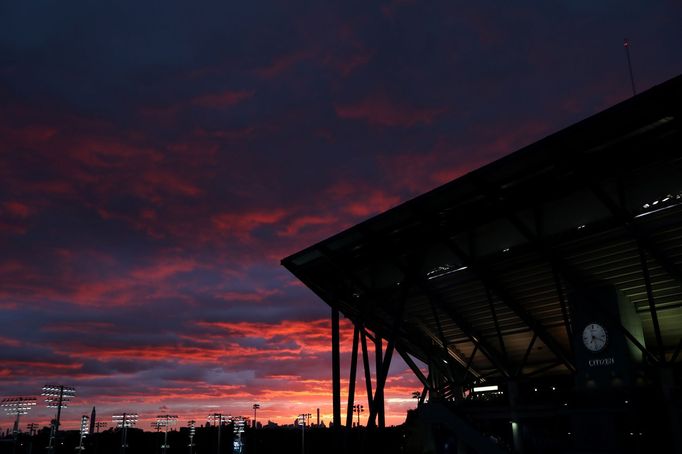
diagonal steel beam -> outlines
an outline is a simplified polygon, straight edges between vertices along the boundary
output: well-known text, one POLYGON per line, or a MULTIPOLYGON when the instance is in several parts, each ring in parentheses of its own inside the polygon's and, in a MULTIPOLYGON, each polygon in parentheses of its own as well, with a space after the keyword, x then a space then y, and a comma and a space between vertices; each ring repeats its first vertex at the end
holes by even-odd
POLYGON ((355 324, 354 328, 352 348, 348 395, 347 409, 346 422, 346 427, 348 428, 352 427, 353 408, 355 396, 356 375, 357 369, 358 344, 359 342, 359 328, 355 324))
MULTIPOLYGON (((321 248, 320 251, 323 256, 332 264, 339 273, 347 279, 355 284, 358 288, 360 290, 372 300, 374 300, 372 289, 368 288, 358 277, 348 271, 346 266, 343 266, 343 261, 335 257, 333 253, 326 248, 321 248)), ((472 341, 479 342, 479 336, 472 335, 472 341)), ((447 345, 445 342, 443 345, 449 357, 449 351, 447 351, 447 345)), ((460 323, 467 326, 464 320, 460 318, 460 323)), ((487 347, 485 351, 494 351, 487 347)), ((403 293, 407 287, 403 286, 403 293)), ((452 318, 452 314, 445 313, 452 318)), ((410 342, 415 342, 415 340, 411 338, 410 342)), ((403 273, 407 277, 411 277, 407 274, 403 273)), ((450 375, 449 370, 447 375, 450 375)), ((495 364, 492 359, 491 362, 495 364)))
POLYGON ((497 335, 499 344, 500 344, 500 349, 502 353, 504 359, 507 360, 507 354, 505 345, 504 341, 499 324, 496 311, 494 306, 494 302, 491 294, 488 288, 486 288, 486 297, 488 301, 497 335))
POLYGON ((466 383, 466 377, 469 372, 471 365, 476 354, 478 350, 478 344, 475 344, 475 345, 474 349, 469 358, 467 362, 467 365, 462 379, 460 384, 462 384, 466 383))
MULTIPOLYGON (((394 340, 389 340, 387 346, 382 364, 382 367, 377 377, 376 389, 374 395, 373 404, 370 409, 370 414, 367 423, 368 427, 376 427, 376 422, 375 420, 383 403, 379 401, 383 399, 383 392, 387 378, 395 345, 394 340)), ((379 427, 383 427, 380 422, 379 427)))
MULTIPOLYGON (((551 265, 555 273, 560 273, 569 284, 576 288, 581 288, 586 280, 582 275, 582 273, 566 262, 563 259, 547 249, 542 241, 535 235, 512 213, 507 213, 508 218, 516 227, 536 249, 543 259, 551 265)), ((658 362, 658 358, 641 345, 621 323, 614 323, 636 347, 643 351, 646 356, 650 358, 655 358, 654 362, 658 362)), ((592 304, 597 310, 601 310, 599 304, 592 304)))
MULTIPOLYGON (((554 274, 560 273, 569 284, 576 288, 581 288, 586 280, 579 271, 567 263, 560 257, 553 253, 539 236, 535 234, 512 212, 501 204, 499 197, 484 183, 479 180, 477 183, 484 191, 486 196, 497 206, 498 210, 505 214, 507 218, 537 251, 543 259, 551 265, 554 274)), ((657 357, 640 344, 637 340, 621 323, 617 323, 616 325, 630 341, 650 359, 655 363, 659 361, 657 357)), ((606 203, 610 203, 610 199, 602 190, 602 194, 606 197, 606 203)), ((600 306, 594 303, 594 307, 600 310, 600 306)))
POLYGON ((457 246, 455 243, 445 236, 441 236, 441 240, 445 243, 464 265, 467 265, 469 270, 480 280, 482 284, 492 292, 524 322, 542 341, 558 359, 562 361, 569 370, 575 372, 575 366, 571 357, 561 346, 556 339, 548 333, 544 326, 528 313, 522 305, 517 301, 497 282, 491 277, 492 273, 481 264, 476 262, 457 246))
POLYGON ((384 361, 384 355, 382 338, 377 335, 375 339, 376 382, 377 384, 374 396, 374 406, 375 406, 378 419, 378 426, 382 429, 385 425, 384 388, 379 385, 380 381, 380 377, 379 375, 382 370, 382 366, 384 361))
POLYGON ((478 334, 468 322, 451 308, 446 306, 440 301, 437 304, 442 311, 467 335, 477 349, 480 349, 484 356, 486 356, 496 369, 497 369, 506 377, 510 377, 511 374, 505 361, 499 356, 491 345, 479 334, 478 334))
POLYGON ((534 333, 530 342, 525 352, 521 362, 518 367, 515 376, 520 376, 529 356, 532 349, 538 336, 537 333, 534 333))
POLYGON ((645 285, 647 296, 648 304, 658 348, 660 361, 664 363, 666 360, 664 342, 663 344, 662 336, 654 298, 652 285, 648 267, 647 258, 643 249, 638 242, 638 250, 642 269, 642 273, 645 285))
POLYGON ((491 291, 508 307, 533 331, 538 334, 538 336, 554 355, 563 362, 568 369, 573 372, 576 370, 573 360, 554 337, 517 301, 504 289, 502 285, 493 278, 493 274, 482 264, 477 262, 456 244, 450 238, 442 229, 433 215, 418 211, 416 212, 437 237, 443 242, 458 259, 462 265, 466 265, 469 271, 474 274, 484 287, 491 291))
POLYGON ((664 271, 678 283, 682 287, 682 272, 674 262, 653 243, 649 236, 637 223, 635 218, 624 208, 618 204, 605 192, 601 186, 591 181, 590 189, 597 198, 611 213, 621 225, 640 245, 647 253, 652 258, 659 264, 664 271))
POLYGON ((363 364, 365 379, 367 395, 368 403, 369 410, 371 411, 373 407, 373 397, 371 377, 368 354, 367 342, 365 329, 363 328, 361 331, 361 340, 363 360, 363 364))
POLYGON ((396 348, 396 350, 403 360, 405 362, 415 375, 425 387, 430 388, 430 385, 427 379, 419 368, 409 356, 409 355, 400 348, 396 348))
MULTIPOLYGON (((379 414, 379 427, 383 429, 384 423, 381 417, 381 413, 383 409, 384 389, 388 375, 393 352, 395 348, 395 343, 402 320, 408 292, 407 286, 405 286, 401 300, 395 314, 394 322, 385 352, 383 354, 381 359, 379 359, 380 348, 380 344, 377 343, 377 357, 376 388, 374 394, 373 404, 370 409, 370 412, 367 424, 368 427, 376 427, 375 419, 379 414)), ((377 336, 377 342, 380 337, 377 336)))
MULTIPOLYGON (((506 377, 510 377, 511 374, 505 362, 499 356, 495 350, 484 338, 480 333, 478 333, 468 321, 454 310, 451 305, 447 305, 433 290, 429 285, 426 278, 415 271, 413 266, 403 264, 393 251, 390 245, 386 245, 384 238, 378 238, 371 233, 367 235, 374 240, 374 244, 381 245, 382 255, 389 258, 394 266, 407 278, 422 291, 432 305, 436 306, 452 320, 460 329, 481 351, 500 372, 506 377)), ((447 350, 447 340, 443 337, 443 346, 447 350)), ((438 329, 442 332, 437 314, 435 314, 438 325, 438 329)))

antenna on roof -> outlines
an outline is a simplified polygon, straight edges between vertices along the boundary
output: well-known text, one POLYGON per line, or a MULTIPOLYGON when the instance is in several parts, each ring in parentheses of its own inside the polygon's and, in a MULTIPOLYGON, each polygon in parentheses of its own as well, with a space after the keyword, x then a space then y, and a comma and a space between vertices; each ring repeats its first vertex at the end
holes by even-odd
POLYGON ((628 66, 631 85, 633 96, 636 95, 636 91, 633 74, 630 56, 630 52, 629 50, 630 44, 627 38, 625 38, 624 41, 624 46, 627 59, 628 66))

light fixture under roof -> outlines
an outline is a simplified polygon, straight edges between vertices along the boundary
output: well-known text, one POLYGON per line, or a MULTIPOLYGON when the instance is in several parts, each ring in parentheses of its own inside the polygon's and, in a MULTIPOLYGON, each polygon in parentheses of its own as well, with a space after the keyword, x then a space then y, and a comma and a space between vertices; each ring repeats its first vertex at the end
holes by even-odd
POLYGON ((468 269, 468 266, 464 266, 454 265, 446 264, 448 265, 442 265, 437 267, 433 269, 427 273, 427 279, 430 280, 438 278, 468 269))
POLYGON ((639 218, 659 212, 678 206, 682 203, 682 191, 675 193, 668 193, 652 201, 641 204, 644 211, 634 216, 635 219, 639 218))

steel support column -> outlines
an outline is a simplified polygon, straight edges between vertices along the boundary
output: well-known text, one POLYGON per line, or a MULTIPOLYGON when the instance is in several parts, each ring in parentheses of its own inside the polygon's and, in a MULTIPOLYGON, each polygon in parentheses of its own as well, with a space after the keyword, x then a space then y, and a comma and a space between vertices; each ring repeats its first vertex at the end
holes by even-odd
POLYGON ((359 336, 359 329, 357 325, 354 328, 353 340, 351 358, 349 384, 347 408, 346 428, 352 428, 353 410, 355 395, 356 376, 359 336))
POLYGON ((361 331, 361 341, 363 360, 363 364, 365 379, 366 389, 367 393, 368 407, 369 411, 371 412, 373 408, 373 398, 372 389, 371 374, 370 370, 368 352, 366 334, 364 328, 361 331))
POLYGON ((495 294, 501 302, 511 309, 527 326, 533 330, 544 343, 566 366, 571 371, 575 371, 575 366, 570 355, 565 352, 557 340, 517 301, 493 278, 493 274, 480 263, 477 263, 446 235, 438 225, 424 213, 423 218, 428 221, 433 231, 449 249, 477 278, 485 288, 495 294))
POLYGON ((376 382, 377 384, 374 397, 374 404, 378 418, 378 426, 381 428, 385 427, 384 395, 383 386, 379 387, 380 375, 383 369, 382 367, 383 363, 383 343, 381 337, 377 334, 375 337, 375 343, 376 375, 376 382))
POLYGON ((513 444, 514 452, 520 454, 524 452, 522 434, 522 423, 519 417, 517 410, 519 403, 519 395, 518 382, 515 380, 509 380, 507 383, 507 391, 510 407, 513 444))
POLYGON ((410 368, 415 375, 425 387, 430 387, 427 376, 426 378, 423 373, 409 356, 407 353, 402 351, 402 349, 396 348, 396 350, 399 354, 403 360, 410 368))
POLYGON ((332 314, 331 318, 332 326, 332 376, 333 398, 333 422, 334 430, 341 426, 341 402, 340 365, 340 344, 339 321, 339 311, 336 309, 332 309, 332 314))
POLYGON ((491 312, 491 316, 492 316, 501 351, 504 359, 508 360, 506 349, 504 341, 499 324, 495 308, 494 307, 494 302, 490 290, 486 287, 485 289, 487 298, 491 312))
MULTIPOLYGON (((552 272, 555 284, 557 295, 559 300, 562 313, 562 316, 568 338, 572 340, 572 329, 569 318, 568 310, 568 306, 565 297, 564 292, 562 288, 561 281, 559 274, 553 262, 549 263, 552 267, 552 272)), ((568 342, 572 351, 572 342, 568 342)))
POLYGON ((527 361, 528 357, 529 356, 531 352, 535 342, 538 337, 537 333, 533 333, 533 334, 532 338, 525 352, 521 362, 519 365, 517 370, 515 376, 520 376, 527 361))
MULTIPOLYGON (((377 374, 377 381, 373 407, 370 411, 370 414, 368 420, 368 427, 376 427, 375 419, 380 408, 383 407, 383 393, 390 366, 392 355, 394 348, 394 344, 393 340, 389 340, 384 356, 380 370, 377 374)), ((380 424, 379 427, 382 428, 385 426, 380 424)))
POLYGON ((659 354, 659 358, 662 363, 666 363, 665 349, 662 338, 653 292, 646 255, 639 240, 638 239, 637 244, 642 269, 642 273, 646 289, 649 311, 651 316, 659 354))

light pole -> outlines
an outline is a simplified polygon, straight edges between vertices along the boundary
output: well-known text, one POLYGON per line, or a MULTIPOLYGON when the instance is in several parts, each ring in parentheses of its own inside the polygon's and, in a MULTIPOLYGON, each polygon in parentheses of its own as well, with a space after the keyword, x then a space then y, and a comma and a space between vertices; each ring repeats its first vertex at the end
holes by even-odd
POLYGON ((302 429, 302 451, 301 449, 302 454, 305 454, 305 435, 306 417, 309 420, 312 415, 309 413, 305 414, 300 414, 298 418, 299 420, 299 424, 301 425, 302 429))
POLYGON ((80 453, 84 449, 83 444, 83 439, 84 441, 85 436, 89 434, 89 417, 86 415, 82 415, 80 430, 79 446, 76 448, 80 453))
MULTIPOLYGON (((99 434, 99 432, 101 428, 105 428, 108 426, 108 422, 104 421, 96 421, 94 425, 94 429, 96 434, 99 434)), ((94 438, 94 448, 96 454, 98 452, 99 440, 99 435, 95 435, 94 438)))
POLYGON ((8 416, 15 416, 15 420, 13 428, 13 452, 16 452, 16 446, 18 439, 19 431, 19 421, 21 415, 26 415, 36 404, 36 397, 26 397, 20 396, 18 397, 11 397, 5 398, 0 401, 0 406, 4 407, 5 411, 8 416))
POLYGON ((247 424, 247 419, 241 416, 237 416, 233 417, 229 416, 228 418, 233 425, 233 432, 235 436, 233 443, 233 453, 242 453, 243 447, 242 434, 244 433, 245 427, 247 424))
POLYGON ((254 416, 253 428, 256 429, 257 427, 256 413, 259 408, 260 410, 260 404, 253 404, 254 416))
POLYGON ((195 428, 196 421, 194 420, 190 420, 189 422, 188 420, 189 434, 189 446, 188 444, 189 450, 189 454, 193 454, 193 449, 194 445, 193 440, 195 433, 196 429, 195 428))
POLYGON ((27 425, 27 429, 31 437, 36 433, 39 428, 39 424, 37 423, 30 423, 27 425))
POLYGON ((72 387, 59 384, 47 384, 42 389, 42 394, 45 398, 46 406, 49 408, 57 408, 57 416, 52 425, 49 442, 47 449, 49 454, 53 454, 55 449, 55 439, 59 429, 61 413, 62 408, 67 408, 67 404, 75 395, 76 390, 72 387))
POLYGON ((364 408, 363 405, 359 404, 355 404, 353 407, 354 412, 357 414, 357 427, 360 427, 360 413, 364 412, 364 408))
POLYGON ((216 423, 218 427, 217 448, 217 454, 220 454, 221 442, 221 429, 222 425, 225 420, 225 416, 221 413, 213 413, 208 416, 208 422, 212 421, 216 426, 216 423))
POLYGON ((30 423, 26 426, 30 436, 29 443, 29 454, 32 454, 32 451, 33 437, 39 428, 39 424, 35 423, 30 423))
POLYGON ((157 421, 158 427, 164 427, 164 442, 162 446, 161 446, 163 454, 166 454, 167 450, 170 446, 168 444, 167 439, 168 431, 168 427, 176 424, 178 417, 177 415, 171 415, 165 414, 167 415, 157 415, 157 421))
POLYGON ((116 427, 121 429, 121 454, 125 454, 126 448, 128 447, 127 442, 127 428, 136 426, 138 419, 138 413, 131 413, 123 412, 112 416, 112 420, 116 425, 116 427))

